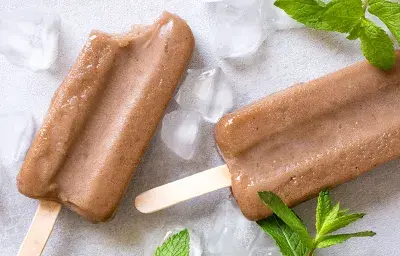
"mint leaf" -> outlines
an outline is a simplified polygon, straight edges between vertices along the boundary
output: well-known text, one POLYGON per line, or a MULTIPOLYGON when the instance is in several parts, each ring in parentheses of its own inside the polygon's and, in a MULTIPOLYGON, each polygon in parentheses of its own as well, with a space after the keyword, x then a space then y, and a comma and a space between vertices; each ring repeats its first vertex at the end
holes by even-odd
POLYGON ((362 218, 366 214, 362 213, 356 213, 352 214, 349 214, 338 217, 334 218, 335 219, 326 220, 324 224, 323 224, 319 233, 321 235, 323 235, 331 233, 352 223, 362 218))
POLYGON ((161 246, 157 248, 155 253, 154 256, 189 256, 189 242, 190 238, 189 236, 189 232, 186 228, 178 233, 173 235, 164 242, 161 246))
POLYGON ((349 209, 340 209, 340 203, 338 203, 327 212, 326 211, 327 205, 324 210, 325 214, 322 218, 318 216, 318 209, 323 207, 319 207, 323 203, 327 204, 328 196, 330 201, 329 194, 323 193, 321 197, 321 193, 318 201, 317 214, 317 224, 318 222, 317 231, 317 238, 327 234, 331 233, 352 223, 362 218, 366 214, 362 213, 346 214, 349 209), (320 203, 320 197, 322 202, 320 203))
POLYGON ((281 219, 295 232, 298 234, 299 238, 307 248, 311 248, 313 244, 313 240, 309 234, 306 228, 302 222, 290 208, 276 195, 272 192, 258 192, 259 196, 264 203, 281 219))
POLYGON ((352 233, 346 234, 330 235, 324 236, 319 242, 318 241, 317 248, 324 248, 332 246, 338 244, 342 243, 347 240, 351 238, 358 237, 371 237, 375 235, 376 235, 376 233, 371 231, 366 231, 362 232, 352 233))
POLYGON ((294 19, 311 28, 320 30, 333 31, 350 34, 346 37, 350 40, 360 39, 362 52, 368 61, 373 65, 381 69, 386 70, 391 69, 395 62, 394 44, 385 31, 371 21, 365 18, 365 13, 367 9, 382 20, 400 43, 400 4, 384 0, 332 0, 325 3, 320 0, 276 0, 274 4, 283 10, 294 19))
POLYGON ((319 193, 318 201, 317 205, 316 214, 316 230, 319 232, 324 222, 326 217, 330 211, 332 207, 331 204, 331 200, 330 195, 328 190, 324 190, 319 193))
POLYGON ((340 205, 338 202, 336 205, 332 207, 328 213, 326 215, 323 222, 320 223, 320 229, 316 231, 318 235, 323 235, 327 234, 331 224, 335 221, 340 210, 340 205))
POLYGON ((346 214, 349 210, 350 209, 340 209, 337 214, 338 217, 340 217, 346 214))
POLYGON ((278 217, 275 214, 270 217, 264 220, 258 221, 257 223, 263 230, 263 231, 267 233, 274 239, 282 254, 286 256, 304 256, 308 252, 308 248, 304 245, 300 239, 299 235, 295 232, 278 217))
POLYGON ((329 30, 329 25, 322 18, 325 11, 325 5, 322 1, 310 0, 278 0, 273 4, 286 12, 290 16, 294 19, 304 24, 309 27, 317 29, 329 30))
POLYGON ((326 9, 324 13, 323 18, 329 25, 330 30, 344 33, 348 33, 352 31, 353 27, 357 25, 362 17, 364 17, 365 12, 362 6, 362 0, 333 0, 327 4, 326 9))
POLYGON ((353 26, 355 26, 364 15, 364 11, 362 7, 362 0, 334 0, 325 5, 322 1, 312 0, 277 0, 274 4, 283 10, 294 19, 312 28, 322 30, 335 31, 344 33, 350 32, 353 26))
POLYGON ((361 24, 360 32, 361 48, 364 55, 371 64, 384 70, 387 70, 392 68, 395 62, 395 56, 394 45, 392 41, 385 31, 376 25, 371 21, 367 19, 362 19, 361 24))
POLYGON ((351 40, 355 40, 359 38, 360 37, 361 29, 361 19, 356 25, 355 24, 347 37, 347 39, 351 40))
POLYGON ((376 1, 372 3, 371 4, 368 10, 370 13, 378 17, 388 28, 395 37, 398 42, 400 43, 400 4, 392 2, 386 1, 376 1))

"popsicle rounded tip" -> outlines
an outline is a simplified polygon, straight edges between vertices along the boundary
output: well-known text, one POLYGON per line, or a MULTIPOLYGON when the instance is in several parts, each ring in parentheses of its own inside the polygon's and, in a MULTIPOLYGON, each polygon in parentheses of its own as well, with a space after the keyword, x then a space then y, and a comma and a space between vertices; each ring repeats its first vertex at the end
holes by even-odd
POLYGON ((152 213, 162 210, 171 206, 177 203, 177 202, 169 200, 167 199, 169 198, 162 195, 169 194, 165 190, 165 186, 161 186, 161 187, 154 188, 144 192, 138 195, 135 199, 135 206, 138 211, 145 214, 152 213))
POLYGON ((135 200, 134 204, 137 210, 142 213, 152 213, 152 212, 149 207, 149 203, 147 198, 146 200, 146 195, 147 191, 138 195, 135 199, 135 200))

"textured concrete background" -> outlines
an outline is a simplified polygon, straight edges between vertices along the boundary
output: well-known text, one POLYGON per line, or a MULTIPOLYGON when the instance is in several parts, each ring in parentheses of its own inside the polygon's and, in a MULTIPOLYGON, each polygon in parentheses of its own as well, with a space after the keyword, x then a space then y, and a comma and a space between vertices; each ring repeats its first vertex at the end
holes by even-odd
MULTIPOLYGON (((99 29, 109 32, 126 31, 133 23, 148 23, 155 19, 164 9, 175 13, 186 19, 193 31, 196 39, 196 50, 189 68, 211 67, 219 64, 229 77, 235 90, 235 109, 256 99, 283 89, 294 83, 306 81, 336 70, 362 59, 358 42, 348 42, 342 35, 301 29, 272 33, 256 55, 244 60, 218 61, 213 54, 210 43, 214 19, 212 5, 207 5, 195 0, 133 1, 127 0, 47 1, 1 0, 0 11, 16 9, 22 6, 43 6, 52 8, 60 14, 62 21, 59 59, 49 72, 33 73, 11 65, 0 55, 0 112, 17 111, 33 111, 36 118, 40 121, 46 111, 53 93, 68 71, 91 29, 99 29)), ((143 248, 152 239, 148 234, 164 225, 175 225, 188 226, 204 236, 212 227, 218 204, 230 194, 229 189, 216 192, 152 215, 141 215, 133 206, 134 197, 140 192, 222 163, 212 139, 212 125, 204 125, 201 130, 201 145, 195 158, 189 162, 178 159, 162 142, 157 132, 123 200, 115 219, 105 224, 93 225, 63 208, 43 255, 144 255, 143 248)), ((357 239, 324 251, 317 255, 399 255, 400 247, 400 188, 399 161, 394 161, 379 167, 368 174, 333 190, 333 199, 341 201, 344 207, 367 213, 364 219, 351 226, 350 230, 372 229, 379 235, 368 239, 357 239)), ((18 194, 15 185, 15 178, 18 168, 6 169, 0 166, 2 172, 6 172, 6 181, 0 189, 0 255, 15 255, 29 226, 37 205, 36 201, 18 194)), ((311 229, 314 222, 315 199, 295 208, 311 229)))

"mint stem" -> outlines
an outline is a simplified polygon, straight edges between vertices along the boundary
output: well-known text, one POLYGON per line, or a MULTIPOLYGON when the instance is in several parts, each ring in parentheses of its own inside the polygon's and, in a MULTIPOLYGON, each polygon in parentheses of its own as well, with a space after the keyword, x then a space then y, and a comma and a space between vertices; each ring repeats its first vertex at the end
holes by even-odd
POLYGON ((312 248, 309 252, 307 256, 313 256, 314 254, 315 248, 312 248))
POLYGON ((363 5, 363 9, 365 13, 369 5, 369 0, 364 0, 363 3, 364 1, 363 5))

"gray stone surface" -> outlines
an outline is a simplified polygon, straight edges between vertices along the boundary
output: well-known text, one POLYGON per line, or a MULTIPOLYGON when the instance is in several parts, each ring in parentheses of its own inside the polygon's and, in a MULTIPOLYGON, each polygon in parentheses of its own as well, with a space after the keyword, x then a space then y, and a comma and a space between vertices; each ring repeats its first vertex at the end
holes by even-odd
MULTIPOLYGON (((43 6, 52 8, 60 14, 62 20, 59 58, 49 72, 34 73, 11 65, 0 55, 0 108, 1 112, 18 111, 33 112, 39 121, 45 113, 52 95, 68 71, 91 29, 99 29, 110 32, 126 31, 133 23, 149 23, 165 9, 178 14, 188 21, 193 30, 196 40, 196 49, 189 68, 211 67, 219 64, 231 81, 235 92, 235 109, 245 105, 256 99, 283 89, 294 83, 303 82, 336 70, 363 59, 359 49, 359 43, 347 41, 342 35, 301 29, 280 32, 270 35, 255 56, 244 60, 218 61, 213 54, 210 42, 214 20, 212 5, 207 5, 195 0, 160 0, 156 1, 132 0, 42 1, 2 0, 0 11, 12 10, 24 6, 43 6)), ((162 143, 159 132, 155 135, 131 184, 115 218, 109 223, 94 225, 63 208, 52 235, 43 255, 144 255, 143 247, 151 238, 148 234, 165 225, 189 226, 204 238, 212 227, 218 205, 231 194, 228 188, 190 201, 151 215, 140 214, 133 205, 136 194, 153 187, 223 163, 217 152, 212 135, 212 124, 202 126, 199 150, 192 161, 185 161, 178 158, 162 143)), ((349 230, 371 229, 378 233, 374 238, 353 240, 341 245, 323 251, 316 255, 398 255, 400 250, 400 188, 400 161, 394 161, 377 168, 372 172, 333 190, 333 197, 351 210, 368 213, 364 219, 351 226, 349 230)), ((15 185, 15 177, 19 167, 7 168, 1 167, 0 171, 4 173, 5 181, 0 189, 0 255, 16 255, 37 206, 37 202, 18 194, 15 185)), ((294 208, 312 230, 314 220, 315 199, 294 208)))

